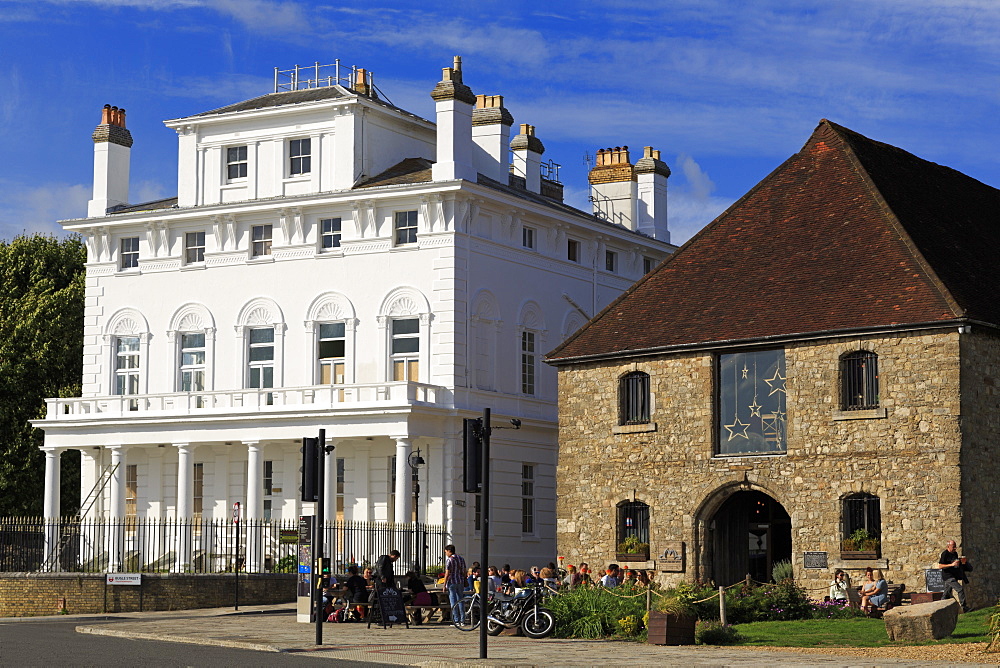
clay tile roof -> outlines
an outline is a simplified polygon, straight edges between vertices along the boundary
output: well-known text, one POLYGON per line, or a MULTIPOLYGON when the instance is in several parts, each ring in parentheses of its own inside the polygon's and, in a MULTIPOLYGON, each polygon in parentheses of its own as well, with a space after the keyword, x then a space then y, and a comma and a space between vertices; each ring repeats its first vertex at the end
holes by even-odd
POLYGON ((407 158, 379 174, 359 183, 355 188, 367 188, 381 186, 420 183, 432 181, 432 162, 423 158, 407 158))
POLYGON ((1000 287, 1000 228, 1000 191, 968 176, 823 120, 805 145, 697 235, 548 356, 555 363, 659 350, 801 335, 818 335, 970 319, 1000 326, 1000 301, 994 297, 1000 287))

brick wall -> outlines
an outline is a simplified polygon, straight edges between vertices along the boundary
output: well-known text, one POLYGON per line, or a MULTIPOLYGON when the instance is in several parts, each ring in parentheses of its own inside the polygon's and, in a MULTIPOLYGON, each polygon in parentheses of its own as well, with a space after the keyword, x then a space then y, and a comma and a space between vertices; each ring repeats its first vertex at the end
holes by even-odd
MULTIPOLYGON (((821 597, 835 567, 845 568, 856 579, 865 566, 881 567, 891 581, 904 582, 910 590, 924 591, 923 569, 934 566, 947 538, 965 541, 981 563, 1000 551, 1000 531, 989 509, 1000 493, 1000 459, 996 456, 1000 427, 1000 394, 991 389, 973 398, 969 386, 987 386, 987 376, 1000 388, 1000 346, 995 339, 969 349, 970 358, 960 382, 959 333, 950 331, 790 344, 785 347, 787 404, 787 454, 775 456, 714 457, 714 356, 710 353, 688 353, 622 362, 573 365, 559 369, 560 450, 557 477, 557 548, 570 564, 588 560, 594 570, 615 559, 615 507, 618 502, 635 498, 650 505, 651 555, 655 558, 670 542, 685 541, 685 570, 681 573, 657 573, 662 583, 711 578, 709 524, 725 498, 740 489, 760 490, 780 502, 791 517, 793 563, 797 580, 821 597), (879 354, 880 402, 885 416, 844 420, 839 408, 839 357, 844 353, 864 348, 879 354), (869 561, 841 560, 842 498, 857 491, 878 495, 881 501, 882 558, 869 561), (617 378, 633 369, 649 373, 653 405, 650 426, 617 427, 617 378), (804 551, 827 551, 830 570, 804 569, 804 551), (977 361, 988 356, 990 365, 980 368, 977 361), (968 433, 966 449, 962 451, 963 428, 968 433)), ((977 604, 993 603, 1000 588, 1000 577, 984 564, 969 593, 977 604)))
MULTIPOLYGON (((231 574, 184 575, 164 574, 144 574, 141 586, 105 586, 105 574, 33 573, 0 573, 0 617, 20 617, 59 614, 63 607, 68 614, 139 611, 141 602, 143 611, 174 610, 231 606, 235 601, 235 577, 231 574)), ((261 605, 294 602, 296 574, 241 574, 239 578, 239 601, 241 605, 261 605)))

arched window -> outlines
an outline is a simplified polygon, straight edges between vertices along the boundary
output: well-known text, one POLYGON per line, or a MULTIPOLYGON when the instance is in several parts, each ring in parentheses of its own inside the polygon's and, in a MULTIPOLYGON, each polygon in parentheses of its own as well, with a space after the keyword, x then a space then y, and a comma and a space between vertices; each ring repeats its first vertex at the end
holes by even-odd
POLYGON ((862 410, 879 408, 879 398, 878 357, 874 352, 860 350, 843 355, 840 361, 841 383, 841 405, 843 410, 862 410))
POLYGON ((880 552, 881 528, 881 519, 880 500, 878 496, 868 493, 855 493, 843 498, 843 539, 842 550, 848 552, 880 552))
POLYGON ((638 424, 647 424, 650 420, 650 375, 637 371, 626 374, 619 379, 619 424, 623 425, 638 424))
POLYGON ((631 501, 622 501, 617 504, 617 537, 616 544, 621 544, 631 536, 635 536, 639 543, 649 544, 649 506, 643 502, 635 500, 631 501))

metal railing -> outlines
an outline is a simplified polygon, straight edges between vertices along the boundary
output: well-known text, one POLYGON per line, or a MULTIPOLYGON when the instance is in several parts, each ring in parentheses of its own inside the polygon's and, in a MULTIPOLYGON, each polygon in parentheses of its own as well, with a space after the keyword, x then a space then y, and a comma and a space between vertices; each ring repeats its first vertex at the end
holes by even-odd
MULTIPOLYGON (((132 517, 116 518, 50 518, 0 517, 0 572, 95 572, 174 573, 265 572, 295 572, 297 568, 297 520, 242 520, 238 526, 226 519, 184 519, 132 517)), ((374 564, 380 555, 397 548, 402 554, 397 570, 427 565, 427 555, 441 555, 445 544, 445 530, 438 525, 335 521, 325 524, 324 542, 338 572, 342 572, 352 563, 361 566, 374 564)))

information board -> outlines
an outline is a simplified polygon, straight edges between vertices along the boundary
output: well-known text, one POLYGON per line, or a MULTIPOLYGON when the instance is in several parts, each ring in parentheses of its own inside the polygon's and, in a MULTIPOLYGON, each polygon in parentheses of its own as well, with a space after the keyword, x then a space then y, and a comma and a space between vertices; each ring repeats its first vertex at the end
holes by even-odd
POLYGON ((941 569, 924 569, 925 578, 926 592, 943 592, 944 590, 943 574, 941 569))
POLYGON ((824 551, 807 551, 803 553, 803 564, 805 569, 828 569, 828 553, 824 551))
POLYGON ((392 625, 398 623, 404 623, 409 626, 402 598, 401 592, 397 589, 393 587, 384 587, 378 593, 378 597, 379 611, 381 615, 381 622, 383 626, 392 625))

